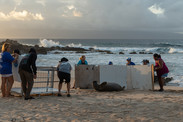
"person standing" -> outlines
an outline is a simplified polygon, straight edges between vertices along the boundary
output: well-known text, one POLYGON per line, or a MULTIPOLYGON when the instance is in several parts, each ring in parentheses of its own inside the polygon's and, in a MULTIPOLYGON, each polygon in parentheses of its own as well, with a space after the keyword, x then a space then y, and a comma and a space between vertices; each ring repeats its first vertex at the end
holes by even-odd
POLYGON ((13 52, 13 55, 11 56, 15 56, 16 53, 18 56, 18 58, 16 62, 12 63, 12 69, 14 81, 21 82, 20 76, 18 72, 19 68, 19 65, 22 59, 22 57, 20 53, 19 49, 15 49, 13 52))
POLYGON ((159 85, 160 87, 159 91, 164 91, 163 86, 164 82, 164 78, 168 76, 169 70, 164 61, 162 60, 160 55, 156 54, 154 54, 153 57, 155 61, 155 65, 154 69, 157 73, 159 85))
POLYGON ((67 97, 70 97, 70 83, 71 77, 70 73, 72 69, 71 65, 69 64, 71 63, 69 63, 67 58, 63 57, 59 63, 57 67, 57 73, 60 81, 58 87, 58 96, 62 96, 61 93, 62 84, 64 81, 65 79, 65 83, 67 84, 67 97))
POLYGON ((18 56, 15 52, 15 58, 11 56, 10 51, 10 44, 8 43, 4 43, 1 50, 3 52, 0 55, 0 72, 2 81, 1 85, 2 97, 8 97, 10 96, 10 92, 14 82, 12 71, 12 63, 17 61, 18 57, 18 56))
POLYGON ((26 100, 30 99, 34 99, 34 98, 30 96, 31 91, 34 83, 34 80, 32 80, 37 78, 37 69, 36 64, 37 54, 35 49, 33 48, 31 48, 28 55, 24 56, 21 61, 19 67, 19 72, 22 83, 22 89, 24 93, 24 99, 26 100))

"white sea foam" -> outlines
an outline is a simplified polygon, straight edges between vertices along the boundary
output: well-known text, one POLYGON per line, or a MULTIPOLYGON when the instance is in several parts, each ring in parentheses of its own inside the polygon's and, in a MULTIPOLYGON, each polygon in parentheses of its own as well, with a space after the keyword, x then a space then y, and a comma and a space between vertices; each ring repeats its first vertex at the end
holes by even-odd
POLYGON ((83 47, 82 44, 76 44, 72 43, 67 45, 69 47, 77 47, 82 48, 83 47))
POLYGON ((81 48, 88 49, 93 48, 97 50, 107 50, 112 52, 115 53, 121 52, 121 51, 125 53, 135 52, 139 53, 137 52, 144 52, 161 53, 169 54, 176 53, 183 53, 183 49, 182 48, 170 47, 106 47, 90 46, 85 46, 80 43, 77 44, 73 43, 67 44, 65 45, 61 44, 57 41, 50 40, 46 39, 42 39, 41 41, 40 39, 40 46, 47 47, 57 46, 62 47, 66 46, 71 47, 81 48))
POLYGON ((42 39, 40 41, 40 46, 47 47, 56 47, 57 46, 62 47, 64 46, 58 43, 60 42, 56 42, 52 40, 42 39))
POLYGON ((183 53, 183 49, 177 48, 170 48, 169 52, 167 52, 171 54, 174 53, 183 53))

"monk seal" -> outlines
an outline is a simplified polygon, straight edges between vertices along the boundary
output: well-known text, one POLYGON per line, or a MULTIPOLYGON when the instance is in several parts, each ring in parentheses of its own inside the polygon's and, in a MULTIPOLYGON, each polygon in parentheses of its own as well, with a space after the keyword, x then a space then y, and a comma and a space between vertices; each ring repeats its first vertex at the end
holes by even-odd
POLYGON ((125 86, 121 87, 119 84, 115 83, 111 83, 103 82, 103 83, 99 85, 97 82, 98 81, 93 81, 93 86, 95 90, 100 91, 120 91, 124 90, 125 86))

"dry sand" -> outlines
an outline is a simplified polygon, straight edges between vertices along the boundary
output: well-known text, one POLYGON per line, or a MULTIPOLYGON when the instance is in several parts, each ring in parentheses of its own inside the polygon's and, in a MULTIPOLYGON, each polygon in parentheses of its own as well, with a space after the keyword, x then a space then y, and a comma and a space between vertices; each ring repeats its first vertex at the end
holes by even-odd
MULTIPOLYGON (((164 92, 148 91, 129 90, 118 92, 97 92, 94 90, 90 90, 72 89, 70 98, 66 97, 64 93, 62 97, 52 96, 46 96, 34 97, 37 99, 25 101, 22 97, 0 98, 0 121, 13 121, 20 122, 26 121, 37 122, 41 121, 44 122, 48 121, 53 122, 60 122, 69 121, 73 122, 86 121, 112 122, 114 121, 125 122, 129 121, 136 122, 145 121, 149 122, 172 121, 174 122, 183 121, 183 88, 174 87, 166 86, 164 92)), ((158 89, 158 87, 155 88, 158 89)))

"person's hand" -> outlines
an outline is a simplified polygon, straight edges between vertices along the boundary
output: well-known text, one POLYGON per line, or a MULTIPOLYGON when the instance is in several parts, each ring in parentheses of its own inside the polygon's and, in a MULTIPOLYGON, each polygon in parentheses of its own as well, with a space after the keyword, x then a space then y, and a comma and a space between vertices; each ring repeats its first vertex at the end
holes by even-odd
POLYGON ((33 78, 36 79, 37 77, 37 75, 33 75, 33 78))
POLYGON ((154 70, 157 70, 159 68, 155 67, 154 70))

